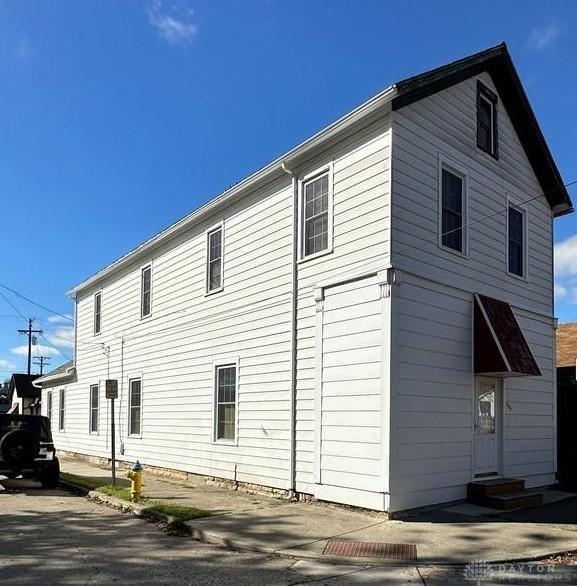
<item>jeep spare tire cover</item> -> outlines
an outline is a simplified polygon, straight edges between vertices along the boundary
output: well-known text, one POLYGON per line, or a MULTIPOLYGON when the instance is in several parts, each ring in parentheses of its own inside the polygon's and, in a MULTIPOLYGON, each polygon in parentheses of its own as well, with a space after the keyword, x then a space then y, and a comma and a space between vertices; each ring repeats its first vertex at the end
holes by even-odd
POLYGON ((31 432, 23 429, 9 431, 0 441, 0 453, 5 463, 10 466, 18 469, 32 465, 39 452, 39 441, 31 432))

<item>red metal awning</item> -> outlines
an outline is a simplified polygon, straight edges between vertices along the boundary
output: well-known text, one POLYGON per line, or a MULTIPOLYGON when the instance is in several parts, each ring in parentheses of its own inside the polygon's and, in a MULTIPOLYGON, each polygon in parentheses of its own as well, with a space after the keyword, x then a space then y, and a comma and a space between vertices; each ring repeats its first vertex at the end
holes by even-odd
POLYGON ((474 373, 479 374, 488 374, 506 376, 541 376, 541 372, 509 304, 483 295, 475 294, 474 311, 474 373))

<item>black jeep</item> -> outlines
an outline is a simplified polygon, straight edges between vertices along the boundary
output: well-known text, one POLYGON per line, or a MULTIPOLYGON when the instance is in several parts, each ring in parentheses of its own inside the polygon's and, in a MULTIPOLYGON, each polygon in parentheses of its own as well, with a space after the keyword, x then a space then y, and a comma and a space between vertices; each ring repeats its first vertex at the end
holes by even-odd
POLYGON ((55 488, 59 482, 60 469, 51 434, 50 421, 47 417, 34 415, 0 414, 0 475, 10 478, 14 478, 21 475, 25 478, 33 478, 39 480, 44 488, 55 488))

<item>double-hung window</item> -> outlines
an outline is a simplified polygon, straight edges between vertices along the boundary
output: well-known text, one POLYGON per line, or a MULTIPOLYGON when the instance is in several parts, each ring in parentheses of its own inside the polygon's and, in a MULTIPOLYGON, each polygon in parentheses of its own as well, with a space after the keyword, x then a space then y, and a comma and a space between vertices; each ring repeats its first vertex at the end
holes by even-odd
POLYGON ((58 427, 59 431, 64 431, 65 427, 65 389, 60 389, 59 394, 59 414, 58 427))
POLYGON ((142 269, 141 274, 141 317, 148 317, 151 313, 151 307, 152 269, 150 265, 142 269))
POLYGON ((498 157, 498 143, 497 108, 498 98, 492 91, 480 82, 478 82, 477 87, 477 146, 482 150, 496 158, 498 157))
POLYGON ((48 390, 47 395, 47 410, 46 414, 52 425, 53 409, 53 392, 48 390))
POLYGON ((102 292, 97 292, 94 296, 94 317, 93 330, 95 335, 101 333, 101 322, 102 300, 102 292))
POLYGON ((222 225, 207 232, 207 293, 215 292, 221 290, 223 286, 223 230, 222 225))
POLYGON ((235 441, 236 437, 237 384, 237 368, 236 364, 229 364, 216 367, 215 386, 216 386, 215 393, 216 402, 215 417, 216 429, 215 438, 218 440, 235 441))
POLYGON ((465 252, 465 180, 463 176, 453 172, 442 166, 441 171, 441 230, 440 239, 442 246, 464 254, 465 252))
POLYGON ((141 435, 142 410, 142 384, 140 378, 129 379, 129 435, 141 435))
POLYGON ((508 206, 508 272, 519 277, 525 277, 526 240, 525 235, 526 235, 525 216, 524 211, 514 206, 508 206))
POLYGON ((315 255, 330 249, 331 243, 331 188, 329 171, 307 180, 302 183, 301 215, 302 219, 301 228, 302 237, 301 250, 301 257, 304 258, 315 255))
POLYGON ((89 429, 90 433, 98 433, 99 417, 99 385, 95 384, 90 386, 89 399, 89 413, 90 411, 89 429))

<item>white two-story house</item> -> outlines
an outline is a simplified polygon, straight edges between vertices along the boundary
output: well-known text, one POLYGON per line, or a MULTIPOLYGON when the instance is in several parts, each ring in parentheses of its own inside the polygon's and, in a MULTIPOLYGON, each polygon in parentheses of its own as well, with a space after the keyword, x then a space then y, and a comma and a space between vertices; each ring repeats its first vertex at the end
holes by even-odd
POLYGON ((110 403, 105 397, 104 380, 118 380, 117 419, 117 459, 200 475, 389 512, 464 499, 468 482, 483 478, 515 477, 532 487, 550 485, 555 481, 555 401, 553 287, 553 219, 572 210, 572 205, 505 46, 501 45, 395 84, 72 289, 76 305, 76 343, 74 367, 44 381, 44 411, 51 406, 55 442, 60 451, 105 458, 110 456, 110 403))

